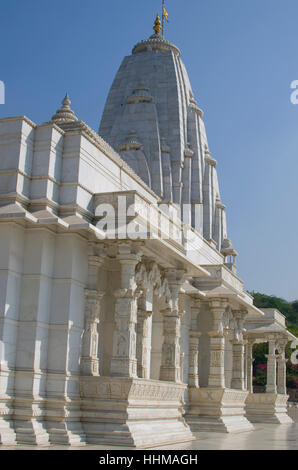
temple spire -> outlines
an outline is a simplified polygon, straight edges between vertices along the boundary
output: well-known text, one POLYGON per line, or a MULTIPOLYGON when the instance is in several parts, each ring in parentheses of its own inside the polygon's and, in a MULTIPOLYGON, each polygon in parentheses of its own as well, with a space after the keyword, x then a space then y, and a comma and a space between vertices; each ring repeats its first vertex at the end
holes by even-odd
POLYGON ((78 120, 74 112, 70 107, 71 102, 68 94, 67 92, 62 102, 62 107, 56 111, 56 114, 52 117, 52 121, 57 123, 61 122, 72 121, 76 121, 78 120))

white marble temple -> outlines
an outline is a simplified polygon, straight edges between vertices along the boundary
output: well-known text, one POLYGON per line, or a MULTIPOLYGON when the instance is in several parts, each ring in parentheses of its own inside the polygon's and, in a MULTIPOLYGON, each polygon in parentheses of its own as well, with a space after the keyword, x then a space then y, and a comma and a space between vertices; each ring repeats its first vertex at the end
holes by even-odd
POLYGON ((202 112, 196 103, 178 48, 157 34, 136 46, 120 67, 109 94, 98 135, 74 115, 68 95, 50 121, 38 126, 25 116, 0 119, 0 444, 5 445, 83 445, 87 444, 144 447, 173 444, 193 440, 193 431, 252 431, 251 421, 286 422, 286 404, 284 344, 290 336, 276 311, 268 329, 263 312, 257 309, 236 273, 235 260, 237 254, 227 236, 225 207, 221 202, 215 160, 209 152, 202 112), (270 341, 269 369, 265 412, 252 392, 252 343, 257 340, 270 341), (275 382, 276 362, 279 374, 275 382))

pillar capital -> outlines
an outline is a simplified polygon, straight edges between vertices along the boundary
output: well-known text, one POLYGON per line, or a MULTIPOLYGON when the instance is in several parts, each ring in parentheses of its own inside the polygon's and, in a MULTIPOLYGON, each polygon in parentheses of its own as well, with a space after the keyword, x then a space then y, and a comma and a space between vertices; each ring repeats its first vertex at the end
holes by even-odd
POLYGON ((224 314, 228 305, 228 303, 227 299, 219 298, 214 298, 209 301, 209 307, 212 314, 213 320, 213 326, 212 330, 208 333, 211 338, 216 337, 224 337, 224 322, 223 320, 224 314))
POLYGON ((285 354, 285 349, 289 341, 288 342, 288 338, 281 338, 277 340, 277 348, 280 354, 285 354))
POLYGON ((86 288, 85 290, 84 288, 84 294, 86 299, 95 300, 96 300, 100 301, 105 294, 105 292, 103 291, 99 291, 94 289, 90 289, 86 288))
POLYGON ((186 273, 184 270, 172 268, 169 268, 164 271, 165 276, 168 282, 169 286, 177 286, 181 287, 182 285, 185 281, 186 273))
POLYGON ((165 310, 171 309, 172 315, 176 315, 181 317, 181 311, 179 299, 179 295, 181 292, 181 288, 185 280, 185 271, 176 269, 167 269, 165 272, 165 277, 169 291, 170 296, 169 303, 169 307, 165 310))
POLYGON ((244 340, 233 338, 235 339, 233 339, 230 341, 233 346, 238 346, 236 345, 245 346, 246 342, 244 340))
POLYGON ((138 308, 138 317, 143 318, 148 318, 152 316, 152 311, 142 310, 144 309, 138 308))
POLYGON ((118 247, 117 245, 118 251, 117 258, 120 262, 123 261, 136 261, 136 265, 140 261, 143 254, 140 244, 135 243, 131 241, 121 241, 123 242, 119 242, 118 247))
POLYGON ((269 348, 269 352, 266 356, 268 359, 271 356, 276 357, 276 353, 275 352, 277 348, 277 338, 274 336, 269 336, 268 339, 269 348))
POLYGON ((191 309, 196 310, 197 308, 198 312, 200 310, 202 305, 202 301, 199 296, 194 295, 196 296, 191 296, 191 309))
POLYGON ((217 297, 219 298, 216 297, 209 299, 209 307, 213 314, 223 314, 226 309, 228 305, 228 300, 225 298, 217 297))
POLYGON ((233 309, 232 312, 233 316, 235 320, 242 323, 242 325, 248 313, 248 310, 244 308, 241 309, 233 309))
POLYGON ((201 301, 199 298, 195 297, 191 297, 191 317, 190 334, 193 336, 198 333, 198 322, 200 311, 201 305, 201 301))
POLYGON ((243 307, 244 308, 232 309, 233 316, 238 319, 239 319, 246 318, 244 317, 248 314, 248 310, 247 309, 243 307))
POLYGON ((107 256, 107 249, 106 245, 102 243, 90 242, 88 244, 88 265, 92 266, 97 267, 101 266, 107 256))
POLYGON ((189 333, 191 338, 197 338, 199 339, 201 337, 202 333, 194 330, 190 330, 189 333))

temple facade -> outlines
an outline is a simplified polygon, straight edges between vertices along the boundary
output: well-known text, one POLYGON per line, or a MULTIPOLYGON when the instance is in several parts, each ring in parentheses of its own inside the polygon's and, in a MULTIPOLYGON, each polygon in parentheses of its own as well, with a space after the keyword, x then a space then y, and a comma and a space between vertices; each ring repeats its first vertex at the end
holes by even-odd
POLYGON ((233 432, 252 431, 254 422, 290 423, 287 411, 285 346, 294 338, 286 329, 284 317, 278 312, 257 309, 236 273, 236 250, 227 235, 226 209, 221 199, 216 169, 217 162, 210 152, 201 110, 196 101, 179 49, 157 32, 134 47, 131 55, 124 58, 109 93, 98 133, 76 117, 67 94, 51 121, 37 125, 25 116, 0 119, 0 444, 92 444, 145 447, 193 440, 199 431, 233 432), (255 342, 269 342, 267 393, 254 394, 252 383, 252 347, 255 342))

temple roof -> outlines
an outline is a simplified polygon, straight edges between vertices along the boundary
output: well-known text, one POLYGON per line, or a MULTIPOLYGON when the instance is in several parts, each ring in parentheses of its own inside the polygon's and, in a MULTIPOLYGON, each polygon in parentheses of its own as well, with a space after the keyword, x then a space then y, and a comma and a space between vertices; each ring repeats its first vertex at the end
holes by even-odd
POLYGON ((247 338, 253 339, 257 342, 267 341, 269 336, 273 336, 279 338, 287 338, 289 341, 297 339, 293 334, 288 331, 286 327, 285 316, 281 312, 276 309, 266 308, 261 309, 265 315, 261 318, 255 317, 248 317, 245 324, 246 334, 247 338))

